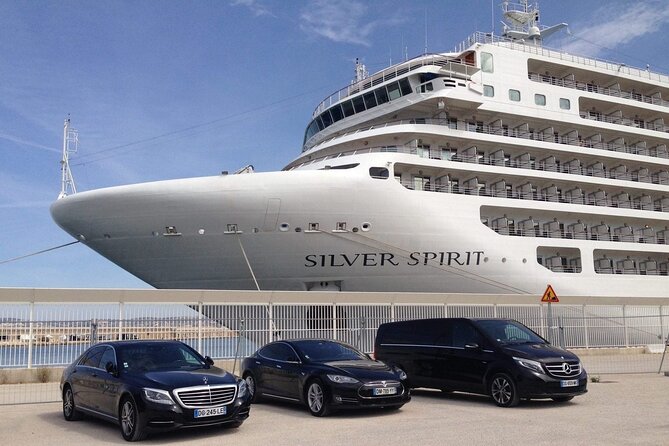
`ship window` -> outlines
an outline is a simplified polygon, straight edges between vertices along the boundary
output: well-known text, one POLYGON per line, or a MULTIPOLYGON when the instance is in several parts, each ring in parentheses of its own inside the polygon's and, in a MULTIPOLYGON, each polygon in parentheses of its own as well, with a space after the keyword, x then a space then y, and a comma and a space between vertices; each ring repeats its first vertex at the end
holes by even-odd
POLYGON ((333 122, 336 122, 344 118, 343 113, 340 105, 338 104, 331 108, 330 110, 333 120, 333 122))
POLYGON ((366 107, 368 109, 372 108, 376 106, 376 101, 373 90, 372 92, 365 93, 363 96, 366 107))
POLYGON ((355 113, 359 113, 365 111, 365 107, 362 96, 358 96, 352 99, 352 100, 355 113))
POLYGON ((318 116, 315 120, 319 129, 319 131, 324 129, 325 127, 321 118, 321 116, 318 116))
POLYGON ((546 96, 542 94, 535 94, 534 99, 535 99, 535 103, 536 105, 545 106, 546 104, 546 96))
POLYGON ((410 84, 407 78, 402 78, 399 82, 401 89, 402 96, 403 95, 407 95, 412 93, 411 85, 410 84))
POLYGON ((561 109, 566 110, 570 110, 570 100, 565 98, 560 98, 559 102, 560 108, 561 109))
POLYGON ((428 176, 414 176, 413 179, 413 185, 415 190, 420 190, 429 191, 430 189, 430 177, 428 176))
POLYGON ((481 52, 481 68, 482 72, 489 73, 493 73, 494 71, 493 60, 493 55, 490 53, 485 52, 481 52))
POLYGON ((372 167, 369 169, 369 173, 372 178, 379 179, 388 179, 389 177, 389 172, 387 168, 383 167, 372 167))
POLYGON ((483 88, 483 95, 487 97, 494 97, 494 87, 490 85, 484 85, 483 88))
POLYGON ((385 103, 389 101, 388 95, 385 87, 383 87, 375 90, 376 98, 378 104, 380 105, 385 103))
POLYGON ((321 117, 323 121, 324 126, 327 127, 331 125, 332 123, 332 118, 329 112, 329 110, 326 110, 325 112, 321 114, 321 117))
POLYGON ((355 113, 354 110, 352 102, 349 99, 341 104, 344 115, 346 117, 352 116, 355 113))
MULTIPOLYGON (((349 164, 333 166, 329 167, 330 170, 342 170, 354 168, 358 166, 360 164, 358 163, 351 163, 353 164, 349 164)), ((328 170, 326 169, 319 169, 322 170, 328 170)))
POLYGON ((520 101, 521 98, 520 91, 513 89, 509 89, 509 99, 512 101, 520 101))
POLYGON ((393 82, 388 85, 387 86, 388 95, 390 100, 393 100, 398 98, 401 97, 401 94, 398 82, 393 82))

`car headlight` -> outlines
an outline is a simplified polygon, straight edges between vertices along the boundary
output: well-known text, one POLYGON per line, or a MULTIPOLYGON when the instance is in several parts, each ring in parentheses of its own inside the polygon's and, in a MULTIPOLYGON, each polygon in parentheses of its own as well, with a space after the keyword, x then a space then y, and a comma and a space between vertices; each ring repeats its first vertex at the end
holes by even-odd
POLYGON ((405 372, 401 369, 400 368, 396 368, 396 372, 398 373, 400 381, 401 380, 406 380, 408 376, 407 376, 406 372, 405 372))
POLYGON ((172 398, 168 392, 164 390, 158 389, 147 388, 143 388, 143 395, 146 400, 154 403, 171 405, 175 404, 172 398))
POLYGON ((533 371, 538 373, 545 374, 545 372, 540 362, 523 358, 515 357, 512 358, 520 365, 533 371))
POLYGON ((358 383, 359 381, 356 379, 348 376, 340 375, 328 374, 327 377, 333 382, 341 384, 343 383, 348 384, 358 383))
POLYGON ((242 398, 246 396, 248 393, 248 387, 246 381, 242 379, 237 382, 238 390, 238 398, 242 398))

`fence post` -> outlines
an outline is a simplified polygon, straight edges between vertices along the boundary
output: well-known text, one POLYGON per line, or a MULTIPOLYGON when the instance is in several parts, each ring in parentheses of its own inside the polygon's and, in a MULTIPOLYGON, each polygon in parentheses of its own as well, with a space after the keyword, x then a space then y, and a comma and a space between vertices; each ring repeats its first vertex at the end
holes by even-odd
POLYGON ((337 340, 337 325, 336 321, 337 317, 337 304, 333 303, 332 319, 333 335, 332 339, 337 340))
POLYGON ((589 347, 589 336, 588 323, 588 319, 586 315, 586 306, 584 303, 582 306, 582 313, 584 325, 585 344, 585 348, 588 349, 589 347))
POLYGON ((269 301, 268 306, 268 342, 273 342, 273 329, 272 331, 273 323, 273 303, 269 301))
POLYGON ((391 302, 390 305, 390 322, 395 322, 395 306, 394 302, 391 302))
POLYGON ((667 336, 665 333, 664 327, 663 310, 663 306, 659 306, 660 326, 660 336, 662 343, 666 343, 667 336))
POLYGON ((119 302, 119 312, 118 333, 118 340, 123 340, 123 329, 124 309, 124 302, 119 302))
POLYGON ((33 360, 32 361, 33 347, 33 336, 34 314, 34 301, 30 302, 29 323, 28 347, 28 360, 27 358, 28 363, 27 365, 28 369, 32 368, 32 364, 33 360))
POLYGON ((203 311, 203 302, 199 301, 201 302, 198 302, 198 335, 197 350, 198 352, 202 352, 202 333, 203 311))
POLYGON ((624 337, 625 341, 625 347, 629 347, 628 326, 627 322, 626 309, 627 305, 623 305, 622 307, 623 317, 624 337))
POLYGON ((562 349, 566 349, 566 345, 564 331, 563 317, 562 316, 558 316, 559 340, 560 346, 562 349))
POLYGON ((543 308, 544 310, 544 305, 540 303, 539 305, 539 309, 540 317, 539 316, 540 322, 540 328, 542 336, 543 336, 548 339, 547 333, 545 327, 544 313, 543 308))
POLYGON ((98 326, 96 318, 91 320, 90 331, 90 336, 89 334, 90 340, 90 344, 91 346, 97 343, 97 339, 98 335, 97 330, 98 332, 98 326))

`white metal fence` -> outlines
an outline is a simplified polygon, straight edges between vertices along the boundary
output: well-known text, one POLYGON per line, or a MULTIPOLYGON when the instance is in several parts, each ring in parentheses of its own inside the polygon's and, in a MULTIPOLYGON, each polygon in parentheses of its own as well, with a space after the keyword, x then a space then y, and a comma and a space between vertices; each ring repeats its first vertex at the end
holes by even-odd
POLYGON ((554 343, 577 351, 590 374, 669 371, 669 359, 660 367, 669 330, 669 299, 646 299, 638 305, 622 304, 619 300, 570 298, 549 308, 546 304, 538 304, 538 296, 489 296, 392 294, 203 292, 199 291, 170 292, 157 290, 135 291, 109 290, 0 290, 0 385, 0 404, 52 400, 59 399, 56 381, 60 372, 47 369, 68 365, 93 343, 121 339, 179 339, 217 360, 238 360, 271 340, 298 338, 326 338, 342 340, 368 352, 372 351, 376 330, 383 322, 438 317, 496 317, 517 319, 554 343))

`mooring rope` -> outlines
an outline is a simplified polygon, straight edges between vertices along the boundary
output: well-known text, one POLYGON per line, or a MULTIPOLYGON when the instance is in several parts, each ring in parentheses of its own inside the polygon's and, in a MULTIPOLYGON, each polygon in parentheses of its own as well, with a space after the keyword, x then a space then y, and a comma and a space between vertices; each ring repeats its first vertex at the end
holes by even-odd
POLYGON ((80 242, 77 240, 72 242, 61 245, 53 247, 36 252, 16 257, 0 261, 0 265, 20 260, 26 258, 44 253, 65 247, 75 244, 80 242))

